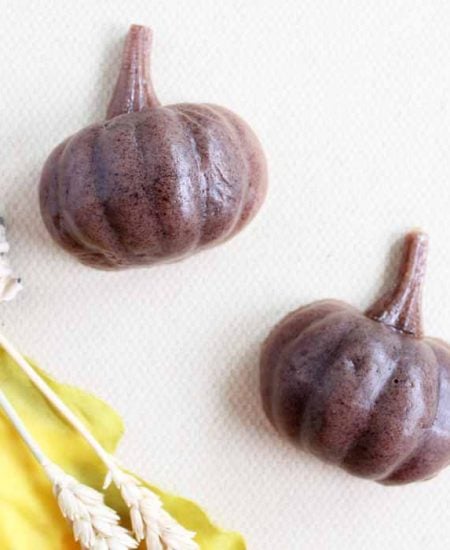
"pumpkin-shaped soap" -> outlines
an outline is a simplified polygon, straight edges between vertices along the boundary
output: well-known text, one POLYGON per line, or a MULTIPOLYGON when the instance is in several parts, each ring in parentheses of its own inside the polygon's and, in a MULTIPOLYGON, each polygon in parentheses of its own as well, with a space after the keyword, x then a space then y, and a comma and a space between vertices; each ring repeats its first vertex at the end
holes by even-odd
POLYGON ((40 185, 40 202, 43 219, 48 230, 56 242, 83 262, 97 268, 116 269, 173 261, 232 237, 256 214, 265 197, 267 182, 266 162, 258 140, 247 124, 230 110, 214 105, 189 103, 161 106, 154 93, 149 71, 150 65, 151 31, 145 27, 132 25, 126 40, 121 68, 105 122, 94 124, 69 137, 52 152, 44 167, 40 185))
POLYGON ((319 301, 291 313, 274 328, 263 346, 260 369, 262 400, 266 414, 277 430, 302 448, 354 474, 388 484, 406 483, 430 478, 450 463, 450 346, 443 341, 423 337, 421 323, 421 288, 424 276, 428 239, 423 233, 414 232, 406 235, 404 256, 396 285, 364 313, 345 303, 332 300, 319 301))

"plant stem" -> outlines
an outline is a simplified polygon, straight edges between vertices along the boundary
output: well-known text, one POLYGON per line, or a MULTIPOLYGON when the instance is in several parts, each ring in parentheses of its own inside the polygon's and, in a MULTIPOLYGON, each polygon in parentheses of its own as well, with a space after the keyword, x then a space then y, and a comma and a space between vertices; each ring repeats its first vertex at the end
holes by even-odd
POLYGON ((50 462, 34 438, 30 434, 25 425, 8 399, 3 391, 0 389, 0 407, 13 425, 29 449, 41 466, 43 466, 45 471, 45 466, 50 462))
POLYGON ((61 415, 72 425, 89 444, 96 453, 102 462, 110 469, 115 467, 114 461, 110 454, 104 449, 81 421, 65 404, 28 362, 9 340, 0 332, 0 344, 15 361, 33 383, 41 392, 61 415))
MULTIPOLYGON (((121 468, 116 464, 115 459, 99 443, 80 420, 65 404, 28 362, 7 338, 0 333, 0 344, 13 359, 22 370, 53 406, 78 432, 85 439, 108 469, 104 489, 112 480, 121 492, 124 490, 119 480, 124 478, 124 474, 121 468)), ((33 454, 43 467, 50 480, 54 483, 56 478, 52 479, 52 464, 43 453, 38 445, 32 438, 8 401, 0 389, 0 408, 3 408, 33 454)), ((192 540, 192 534, 180 527, 177 535, 185 537, 189 548, 199 548, 192 540)), ((161 519, 169 531, 173 530, 173 525, 179 527, 176 521, 167 514, 162 513, 161 519)), ((159 498, 151 492, 156 502, 160 503, 159 498)))
POLYGON ((117 538, 115 548, 127 549, 136 548, 137 544, 126 529, 119 525, 119 517, 116 512, 105 505, 102 494, 80 483, 74 478, 67 474, 46 456, 39 445, 30 433, 3 391, 0 388, 0 407, 14 427, 42 468, 53 487, 53 491, 62 514, 72 525, 75 540, 81 544, 82 548, 97 548, 99 544, 103 544, 100 548, 112 548, 112 545, 107 544, 108 540, 114 542, 112 534, 117 538), (60 494, 68 489, 72 492, 72 498, 78 501, 77 507, 72 503, 60 499, 60 494), (93 538, 88 542, 83 542, 83 529, 86 529, 85 522, 89 522, 88 531, 84 535, 93 538), (89 490, 90 501, 86 504, 79 489, 83 489, 84 493, 89 490), (101 527, 95 520, 97 511, 101 527), (93 508, 92 495, 94 495, 96 508, 93 508), (84 507, 80 519, 80 504, 84 507), (105 524, 105 513, 109 516, 105 524))

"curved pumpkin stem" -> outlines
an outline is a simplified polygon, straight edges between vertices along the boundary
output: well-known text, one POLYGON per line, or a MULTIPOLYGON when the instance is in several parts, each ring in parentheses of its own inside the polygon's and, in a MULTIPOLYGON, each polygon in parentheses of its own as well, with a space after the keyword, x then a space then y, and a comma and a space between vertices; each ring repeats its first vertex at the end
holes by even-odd
POLYGON ((107 120, 119 115, 132 112, 137 112, 160 105, 153 88, 150 73, 150 60, 152 40, 152 31, 146 26, 132 25, 126 38, 123 53, 120 71, 112 97, 106 115, 107 120))
POLYGON ((420 231, 413 231, 406 235, 404 242, 404 255, 399 272, 396 285, 372 305, 366 312, 367 316, 405 333, 410 334, 418 338, 422 336, 422 326, 421 305, 422 289, 425 273, 428 248, 428 236, 420 231))

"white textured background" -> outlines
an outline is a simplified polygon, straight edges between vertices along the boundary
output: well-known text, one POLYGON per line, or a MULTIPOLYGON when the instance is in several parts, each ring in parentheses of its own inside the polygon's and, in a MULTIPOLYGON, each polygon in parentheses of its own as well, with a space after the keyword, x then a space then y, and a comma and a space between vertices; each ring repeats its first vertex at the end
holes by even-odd
POLYGON ((258 346, 273 323, 293 307, 323 297, 338 297, 365 308, 383 282, 390 249, 405 229, 419 224, 431 233, 431 253, 425 299, 427 333, 450 339, 450 3, 446 0, 227 0, 0 1, 0 197, 13 247, 12 260, 27 286, 17 301, 2 308, 1 322, 8 335, 58 377, 97 392, 123 414, 128 430, 119 455, 148 479, 200 501, 223 526, 244 532, 250 550, 393 550, 445 549, 450 541, 450 470, 429 483, 395 489, 356 479, 293 450, 274 434, 261 414, 257 392, 258 346), (209 101, 228 106, 246 118, 260 135, 270 163, 270 192, 262 212, 245 232, 225 245, 175 265, 115 274, 95 271, 77 264, 50 241, 39 218, 37 191, 40 169, 50 150, 67 135, 103 116, 117 70, 123 38, 130 22, 152 25, 155 33, 154 80, 162 102, 209 101))

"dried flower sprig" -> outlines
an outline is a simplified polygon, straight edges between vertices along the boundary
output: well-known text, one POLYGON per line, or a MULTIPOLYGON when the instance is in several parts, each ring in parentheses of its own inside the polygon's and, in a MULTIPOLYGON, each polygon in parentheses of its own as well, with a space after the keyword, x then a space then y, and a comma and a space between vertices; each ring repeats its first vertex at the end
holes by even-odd
POLYGON ((15 298, 17 294, 21 291, 23 287, 19 278, 15 277, 10 266, 7 254, 8 254, 10 248, 6 236, 5 224, 3 218, 0 217, 0 301, 9 301, 15 298))
POLYGON ((125 473, 114 457, 104 449, 81 421, 33 368, 25 358, 5 336, 0 333, 0 346, 4 348, 22 370, 54 407, 77 431, 84 438, 108 469, 107 481, 111 480, 119 489, 125 502, 129 508, 135 536, 138 541, 145 540, 148 550, 196 550, 200 547, 193 539, 196 534, 180 526, 162 507, 162 503, 157 495, 148 489, 142 486, 129 474, 124 478, 125 473), (133 500, 128 499, 133 493, 133 500))
POLYGON ((71 524, 75 540, 80 543, 83 550, 127 550, 137 548, 138 544, 135 539, 131 537, 128 531, 120 525, 120 519, 117 513, 105 504, 102 494, 89 487, 82 484, 66 473, 46 456, 34 438, 30 434, 25 425, 4 393, 0 389, 0 407, 8 418, 45 472, 53 487, 53 491, 62 514, 71 524))

